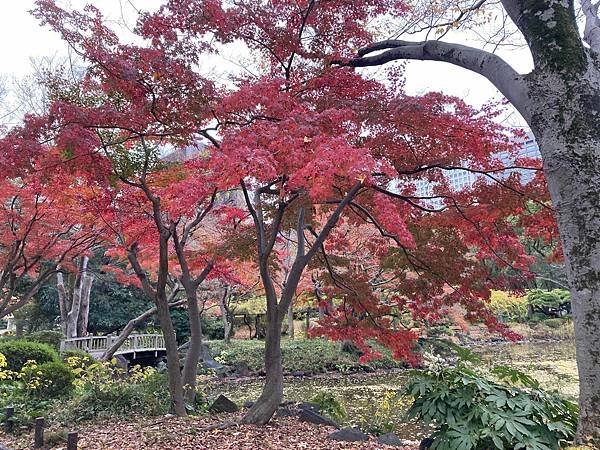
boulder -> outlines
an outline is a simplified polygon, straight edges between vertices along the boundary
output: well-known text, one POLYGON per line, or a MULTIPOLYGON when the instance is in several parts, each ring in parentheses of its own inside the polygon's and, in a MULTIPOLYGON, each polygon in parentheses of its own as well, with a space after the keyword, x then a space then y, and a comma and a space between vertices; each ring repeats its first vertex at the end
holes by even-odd
POLYGON ((337 423, 332 420, 331 419, 321 415, 318 413, 308 409, 300 409, 298 415, 299 420, 319 425, 326 425, 331 426, 338 427, 337 423))
POLYGON ((237 412, 239 409, 237 405, 232 401, 223 395, 221 393, 217 398, 212 404, 209 408, 209 411, 217 413, 228 412, 228 413, 237 412))
POLYGON ((319 404, 308 402, 302 402, 297 405, 297 408, 299 411, 304 410, 309 410, 316 413, 320 413, 320 409, 321 409, 319 404))
POLYGON ((417 442, 401 439, 394 433, 390 432, 382 435, 377 438, 377 440, 379 443, 391 446, 414 446, 419 443, 417 442))
POLYGON ((430 448, 433 445, 434 439, 430 438, 426 438, 422 440, 419 446, 419 450, 426 450, 430 448))
POLYGON ((229 369, 229 373, 231 376, 242 377, 247 377, 252 375, 252 372, 247 362, 245 361, 239 361, 232 365, 229 369))
POLYGON ((369 440, 369 436, 361 431, 359 428, 354 428, 348 427, 336 431, 332 433, 328 436, 330 439, 338 441, 351 442, 363 442, 369 440))

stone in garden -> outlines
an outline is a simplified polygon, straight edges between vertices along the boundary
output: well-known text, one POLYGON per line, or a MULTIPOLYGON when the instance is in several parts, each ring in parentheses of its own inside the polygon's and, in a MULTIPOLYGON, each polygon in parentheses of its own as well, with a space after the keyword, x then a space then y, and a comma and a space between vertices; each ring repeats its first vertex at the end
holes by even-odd
POLYGON ((281 406, 277 409, 276 413, 276 417, 291 417, 296 415, 296 411, 294 411, 290 406, 284 405, 286 406, 281 406))
POLYGON ((395 433, 391 432, 382 435, 377 438, 377 441, 382 444, 393 446, 401 446, 405 445, 405 441, 400 439, 395 433))
POLYGON ((376 438, 379 443, 391 446, 397 446, 401 447, 405 446, 407 447, 414 448, 419 445, 419 441, 408 440, 399 438, 395 433, 391 432, 380 436, 376 438))
POLYGON ((248 409, 252 407, 254 404, 254 402, 252 401, 246 401, 245 403, 244 401, 243 407, 248 409))
POLYGON ((369 440, 369 436, 357 428, 352 428, 348 427, 334 432, 329 435, 329 438, 337 441, 352 442, 361 442, 369 440))
POLYGON ((426 438, 422 440, 419 447, 419 450, 425 450, 429 449, 432 445, 434 441, 434 439, 430 438, 426 438))
POLYGON ((238 362, 237 362, 231 366, 230 371, 233 376, 240 377, 247 377, 252 375, 252 372, 247 362, 245 361, 240 361, 238 362))
POLYGON ((332 420, 317 413, 311 410, 307 409, 302 409, 298 414, 299 420, 319 425, 327 425, 331 426, 338 427, 337 423, 332 420))
POLYGON ((320 405, 316 403, 307 402, 303 402, 299 404, 298 403, 297 409, 300 410, 309 410, 313 412, 320 413, 320 405))
POLYGON ((202 361, 199 365, 199 368, 201 368, 205 370, 209 369, 215 372, 215 374, 220 376, 225 375, 227 369, 221 364, 216 361, 212 359, 208 359, 210 360, 206 360, 202 361))
POLYGON ((209 411, 217 413, 226 412, 237 412, 239 408, 235 403, 223 395, 221 393, 209 408, 209 411))
POLYGON ((294 377, 305 377, 306 375, 307 374, 303 371, 294 371, 290 374, 294 377))

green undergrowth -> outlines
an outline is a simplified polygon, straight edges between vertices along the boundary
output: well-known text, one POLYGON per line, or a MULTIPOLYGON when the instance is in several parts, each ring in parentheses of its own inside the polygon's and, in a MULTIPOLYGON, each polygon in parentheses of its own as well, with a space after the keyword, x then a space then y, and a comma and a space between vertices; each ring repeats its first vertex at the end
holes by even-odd
MULTIPOLYGON (((383 356, 379 359, 373 360, 365 364, 359 363, 360 354, 350 346, 345 346, 339 342, 334 342, 321 339, 282 340, 282 355, 284 372, 290 374, 297 372, 302 372, 307 375, 337 371, 346 373, 406 367, 404 363, 393 359, 390 352, 383 348, 376 346, 383 356)), ((264 365, 264 341, 254 340, 233 340, 228 344, 223 341, 208 341, 212 353, 217 361, 225 365, 232 366, 241 363, 246 363, 251 371, 257 373, 261 371, 264 365)))

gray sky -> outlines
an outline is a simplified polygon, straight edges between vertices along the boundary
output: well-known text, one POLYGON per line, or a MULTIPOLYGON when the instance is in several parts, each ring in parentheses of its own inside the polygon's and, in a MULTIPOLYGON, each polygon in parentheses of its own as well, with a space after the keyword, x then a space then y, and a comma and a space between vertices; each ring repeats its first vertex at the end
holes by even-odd
MULTIPOLYGON (((0 75, 22 77, 31 72, 30 58, 66 54, 66 46, 55 33, 40 25, 28 12, 33 6, 33 0, 0 0, 1 7, 0 24, 0 39, 3 56, 0 62, 0 75)), ((406 70, 406 88, 409 93, 416 94, 432 91, 439 91, 460 97, 477 107, 492 99, 501 99, 500 94, 486 79, 470 72, 444 63, 430 62, 408 62, 406 70)), ((61 4, 78 8, 90 2, 101 8, 105 15, 119 27, 125 17, 130 23, 136 15, 128 0, 62 0, 61 4)), ((527 50, 523 48, 515 50, 498 52, 518 70, 525 74, 532 68, 531 59, 527 50)), ((148 9, 152 9, 162 2, 158 0, 131 0, 136 6, 148 9)), ((510 125, 522 123, 518 117, 511 115, 509 121, 510 125)))

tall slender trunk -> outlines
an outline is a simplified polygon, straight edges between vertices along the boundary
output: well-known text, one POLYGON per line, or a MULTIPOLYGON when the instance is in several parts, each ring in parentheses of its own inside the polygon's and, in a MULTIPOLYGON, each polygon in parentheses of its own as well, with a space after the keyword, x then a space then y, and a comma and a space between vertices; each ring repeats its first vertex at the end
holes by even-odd
POLYGON ((293 300, 289 305, 287 314, 288 320, 288 334, 290 339, 294 339, 295 335, 294 324, 294 315, 293 300))
POLYGON ((82 337, 87 336, 88 332, 89 315, 90 303, 90 299, 91 291, 94 279, 93 275, 88 273, 82 287, 82 291, 79 314, 76 327, 76 332, 78 337, 82 337))
POLYGON ((200 311, 198 305, 196 286, 184 285, 186 292, 188 317, 190 325, 190 344, 187 351, 183 369, 183 376, 184 398, 189 405, 194 405, 196 397, 196 389, 197 367, 199 362, 202 349, 202 329, 200 319, 200 311))
POLYGON ((175 332, 170 314, 170 310, 166 296, 162 292, 157 292, 156 300, 157 314, 159 320, 159 324, 164 338, 165 344, 167 363, 169 387, 174 413, 180 416, 186 415, 186 410, 183 392, 183 385, 180 367, 178 348, 175 332))
POLYGON ((230 341, 232 329, 233 324, 230 316, 230 312, 227 303, 229 295, 229 286, 225 286, 224 292, 219 304, 224 330, 224 342, 229 343, 230 341))
POLYGON ((265 371, 266 375, 262 393, 244 417, 241 422, 262 425, 267 424, 283 399, 283 374, 281 348, 281 327, 283 317, 276 313, 267 315, 267 329, 265 341, 265 371))

